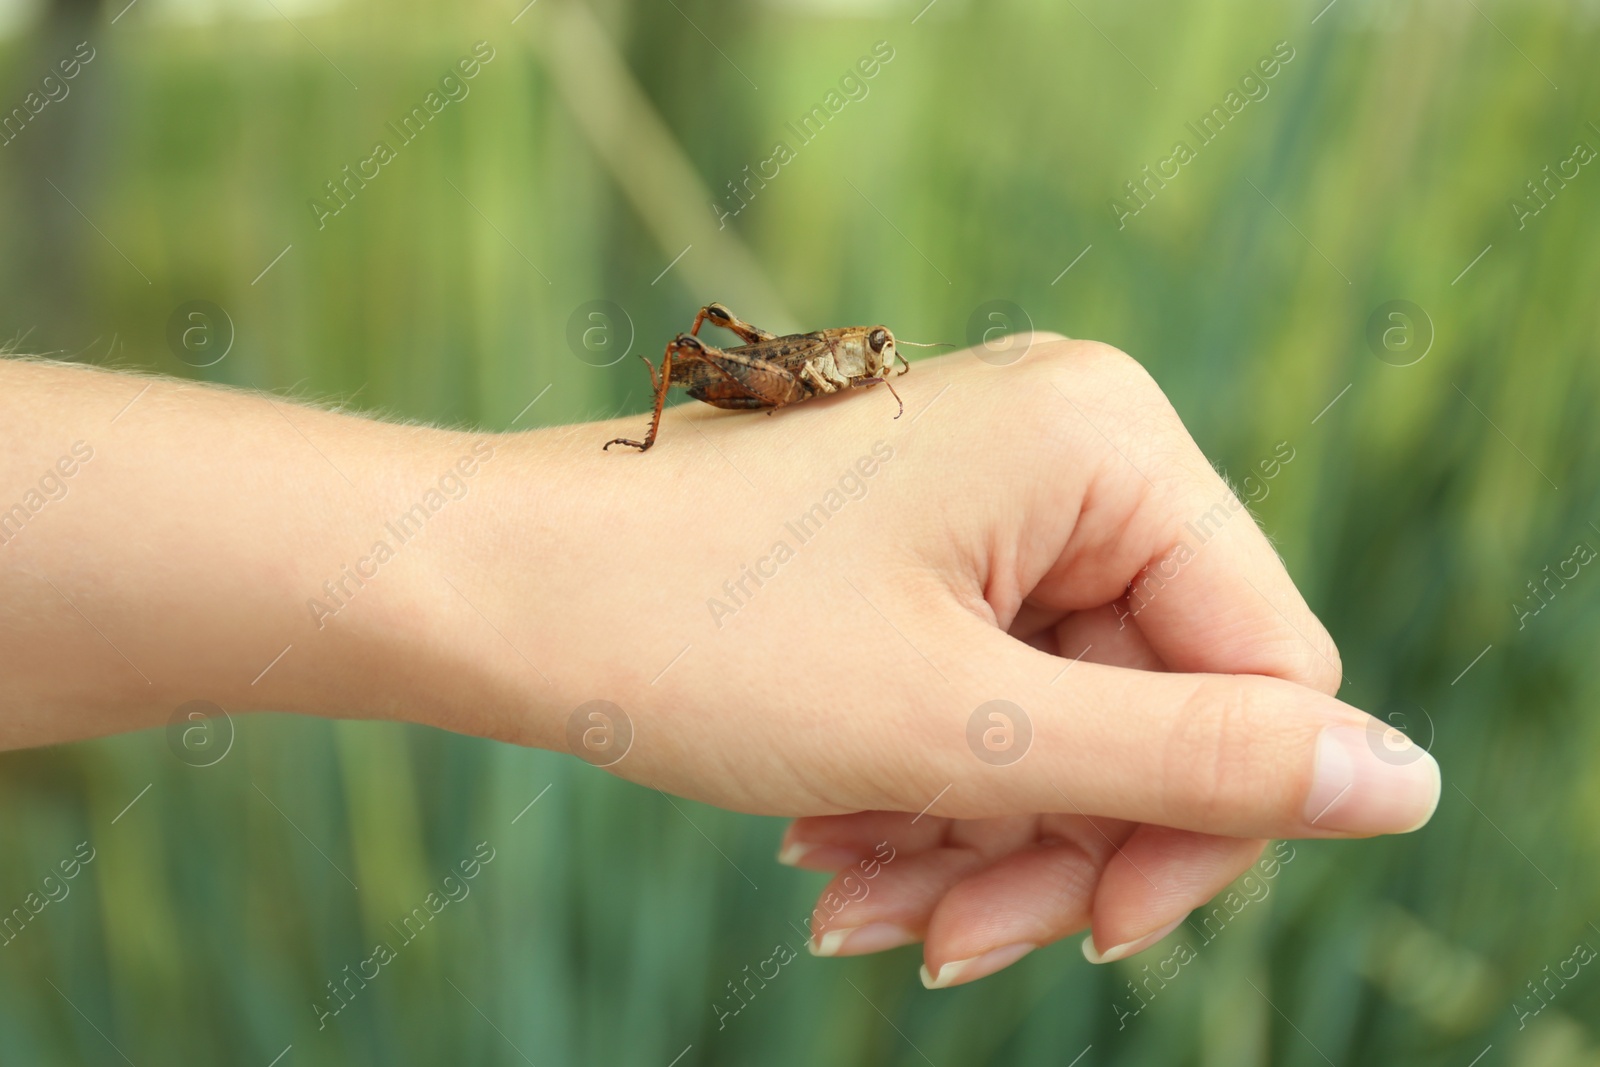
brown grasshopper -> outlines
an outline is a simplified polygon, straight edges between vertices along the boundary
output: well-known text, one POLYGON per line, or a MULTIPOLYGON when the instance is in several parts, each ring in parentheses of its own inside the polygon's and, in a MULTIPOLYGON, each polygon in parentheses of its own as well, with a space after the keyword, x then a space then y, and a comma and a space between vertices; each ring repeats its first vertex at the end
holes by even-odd
POLYGON ((654 413, 644 441, 619 438, 605 443, 604 450, 616 443, 647 451, 656 440, 668 388, 674 385, 685 387, 692 398, 726 409, 774 409, 825 394, 882 383, 888 386, 903 413, 903 404, 887 377, 896 360, 905 374, 910 366, 897 350, 894 334, 885 326, 835 328, 780 337, 744 322, 721 303, 710 303, 700 310, 689 333, 679 335, 666 345, 659 373, 644 355, 654 392, 654 413), (739 336, 746 343, 737 347, 718 349, 697 339, 698 330, 706 320, 739 336))

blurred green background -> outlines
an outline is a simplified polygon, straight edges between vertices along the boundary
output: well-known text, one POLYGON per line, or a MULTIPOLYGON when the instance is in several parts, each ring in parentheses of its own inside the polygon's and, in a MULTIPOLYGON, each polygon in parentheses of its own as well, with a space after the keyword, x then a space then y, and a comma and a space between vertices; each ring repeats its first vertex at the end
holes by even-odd
POLYGON ((1531 589, 1584 544, 1600 549, 1597 316, 1600 162, 1577 161, 1600 146, 1600 4, 1501 0, 1238 2, 711 0, 473 0, 459 5, 327 0, 148 0, 0 2, 0 104, 13 118, 0 147, 0 338, 22 351, 205 378, 410 418, 519 430, 645 408, 643 368, 572 350, 568 320, 594 299, 623 309, 611 326, 652 354, 710 298, 777 330, 882 320, 913 339, 965 341, 985 300, 1012 301, 1041 327, 1116 343, 1151 368, 1204 448, 1238 482, 1285 441, 1295 452, 1256 511, 1346 658, 1346 696, 1430 745, 1445 769, 1444 799, 1432 825, 1402 840, 1309 844, 1213 943, 1184 927, 1199 956, 1136 1016, 1119 1020, 1147 958, 1092 971, 1066 942, 974 986, 931 994, 917 983, 915 949, 841 962, 800 957, 720 1031, 712 1003, 802 924, 823 878, 772 863, 781 826, 636 789, 572 759, 414 728, 249 716, 214 766, 185 764, 162 731, 0 757, 0 915, 11 913, 86 841, 96 857, 0 949, 0 1063, 440 1064, 1437 1064, 1600 1065, 1600 967, 1568 963, 1580 943, 1600 950, 1600 716, 1594 660, 1600 575, 1531 589), (482 840, 496 852, 477 880, 323 1031, 311 1003, 482 840), (234 338, 225 359, 199 370, 167 338, 173 310, 199 299, 224 309, 234 338), (494 56, 408 145, 389 132, 481 40, 494 56), (1207 145, 1188 130, 1275 50, 1293 54, 1207 145), (309 202, 383 138, 397 153, 321 227, 309 202), (883 41, 888 61, 805 144, 791 128, 883 41), (1125 186, 1170 157, 1181 138, 1196 156, 1135 202, 1125 186), (94 53, 69 82, 43 82, 83 41, 94 53))

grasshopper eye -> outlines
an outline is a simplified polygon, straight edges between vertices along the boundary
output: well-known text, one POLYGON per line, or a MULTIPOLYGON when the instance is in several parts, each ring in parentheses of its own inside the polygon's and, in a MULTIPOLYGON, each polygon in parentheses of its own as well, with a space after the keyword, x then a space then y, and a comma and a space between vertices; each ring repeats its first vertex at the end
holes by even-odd
POLYGON ((883 327, 873 329, 868 338, 870 346, 874 352, 881 352, 888 340, 888 333, 883 327))

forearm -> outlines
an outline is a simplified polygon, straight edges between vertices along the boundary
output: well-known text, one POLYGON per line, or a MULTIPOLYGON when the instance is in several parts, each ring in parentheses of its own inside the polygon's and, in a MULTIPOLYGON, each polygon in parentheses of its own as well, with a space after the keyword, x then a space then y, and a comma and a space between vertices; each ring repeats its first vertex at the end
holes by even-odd
POLYGON ((521 492, 522 439, 395 425, 300 406, 263 395, 49 364, 0 362, 0 554, 8 558, 0 582, 0 667, 8 682, 0 711, 0 747, 44 744, 158 725, 187 700, 209 700, 231 712, 264 709, 347 716, 395 716, 450 724, 465 710, 502 718, 475 726, 532 740, 536 725, 506 721, 518 696, 540 684, 530 664, 510 650, 485 652, 495 633, 471 602, 507 538, 528 541, 508 523, 507 491, 521 492))

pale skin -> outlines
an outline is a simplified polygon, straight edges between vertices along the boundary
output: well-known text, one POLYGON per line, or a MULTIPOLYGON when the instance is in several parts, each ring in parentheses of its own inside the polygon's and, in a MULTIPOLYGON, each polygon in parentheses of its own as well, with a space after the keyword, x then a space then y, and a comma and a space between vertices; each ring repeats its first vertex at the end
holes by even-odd
POLYGON ((1084 953, 1096 962, 1140 951, 1256 861, 1265 838, 1349 837, 1414 830, 1432 814, 1440 784, 1434 760, 1335 696, 1342 675, 1336 650, 1249 513, 1238 509, 1175 565, 1188 525, 1231 496, 1142 367, 1105 345, 1038 335, 1022 362, 995 368, 963 352, 922 361, 898 382, 907 417, 877 388, 806 402, 767 417, 688 404, 667 411, 659 444, 647 454, 601 452, 603 441, 638 430, 639 417, 502 436, 389 424, 248 393, 38 362, 0 361, 0 511, 22 502, 26 518, 5 527, 0 587, 0 746, 18 749, 159 726, 186 701, 334 717, 406 720, 518 744, 566 750, 568 715, 591 699, 614 701, 633 721, 634 744, 610 774, 738 811, 795 817, 779 849, 785 863, 847 875, 887 840, 895 852, 857 903, 817 911, 812 950, 842 956, 921 941, 928 984, 957 985, 996 971, 1037 946, 1089 930, 1084 953), (999 698, 1023 707, 1034 729, 1027 755, 1006 767, 980 761, 966 741, 973 709, 999 698), (805 543, 786 531, 878 446, 877 462, 805 543), (782 540, 794 551, 733 604, 724 590, 782 540), (385 526, 443 485, 439 505, 402 544, 385 526), (80 440, 93 451, 42 498, 27 496, 80 440), (1131 613, 1126 591, 1156 565, 1172 576, 1131 613))

